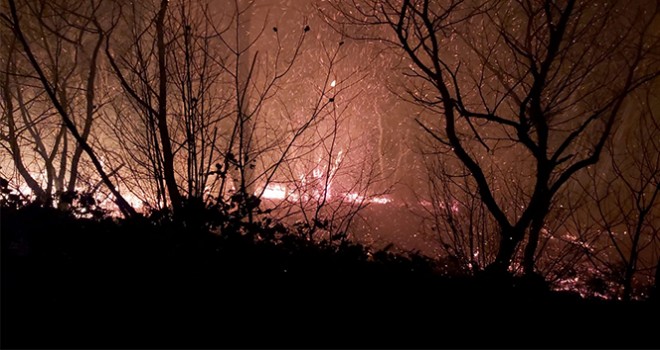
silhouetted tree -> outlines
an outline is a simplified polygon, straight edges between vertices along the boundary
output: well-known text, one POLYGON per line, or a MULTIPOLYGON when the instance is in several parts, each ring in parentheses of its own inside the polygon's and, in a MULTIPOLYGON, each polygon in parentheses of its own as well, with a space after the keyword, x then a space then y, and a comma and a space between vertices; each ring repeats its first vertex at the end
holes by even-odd
MULTIPOLYGON (((8 1, 9 9, 9 14, 2 14, 3 23, 13 32, 25 55, 27 64, 34 70, 38 82, 42 87, 56 111, 60 115, 63 125, 74 138, 77 145, 72 157, 72 166, 67 187, 75 189, 75 185, 78 178, 78 163, 83 151, 87 154, 101 179, 111 193, 120 211, 126 216, 135 215, 135 211, 116 188, 96 153, 90 144, 88 139, 95 110, 95 88, 97 67, 96 62, 103 33, 93 32, 97 38, 89 60, 88 71, 85 78, 79 80, 85 92, 85 102, 83 128, 82 133, 78 128, 74 119, 75 114, 69 100, 67 81, 78 68, 78 53, 82 51, 84 34, 90 29, 84 26, 90 25, 90 17, 78 16, 86 20, 83 25, 74 28, 73 39, 67 37, 62 26, 49 27, 43 17, 43 12, 53 11, 55 16, 62 15, 67 16, 74 12, 69 8, 58 5, 51 7, 41 2, 35 4, 37 13, 30 13, 30 4, 22 4, 20 13, 16 1, 8 1), (71 44, 74 54, 74 60, 61 81, 58 72, 64 68, 58 65, 59 57, 51 56, 50 76, 44 69, 44 59, 35 55, 31 38, 22 29, 23 17, 35 19, 56 39, 57 47, 53 53, 46 50, 46 54, 59 55, 63 53, 60 46, 64 43, 71 44)), ((58 137, 53 150, 58 151, 57 142, 62 139, 63 147, 60 161, 59 182, 59 189, 63 189, 64 175, 68 158, 66 144, 66 134, 62 128, 61 136, 58 137)), ((51 174, 53 170, 52 160, 54 152, 46 156, 43 145, 37 145, 41 150, 41 155, 47 163, 47 173, 51 174)), ((93 18, 100 5, 90 7, 93 18)), ((36 137, 36 143, 43 142, 40 138, 36 137)), ((50 197, 50 192, 45 194, 50 197)))
MULTIPOLYGON (((157 179, 164 183, 158 190, 166 191, 171 205, 176 212, 182 205, 182 198, 175 174, 175 164, 171 130, 171 121, 168 117, 168 97, 170 93, 168 85, 167 48, 166 40, 172 40, 167 38, 166 17, 169 12, 169 1, 163 0, 157 4, 145 3, 131 6, 132 13, 127 18, 127 31, 133 35, 128 48, 122 49, 121 65, 111 51, 111 41, 113 32, 119 21, 114 22, 112 27, 107 30, 105 52, 111 66, 127 96, 135 101, 138 110, 144 113, 148 121, 145 132, 147 136, 153 155, 150 159, 156 172, 157 179)), ((165 203, 166 198, 159 198, 165 203)), ((99 30, 103 30, 98 22, 99 30)))
POLYGON ((329 21, 353 37, 368 39, 377 38, 398 48, 407 56, 409 100, 424 110, 418 124, 434 139, 453 153, 467 169, 478 190, 480 199, 498 223, 500 234, 498 254, 490 267, 493 271, 506 272, 520 244, 526 240, 523 257, 525 273, 533 273, 539 238, 555 195, 577 173, 598 161, 608 139, 619 123, 626 98, 641 85, 657 76, 657 40, 652 26, 657 16, 657 3, 652 9, 643 4, 631 5, 624 1, 605 4, 572 1, 493 1, 477 4, 465 1, 395 0, 331 1, 339 15, 329 21), (517 179, 525 181, 525 203, 519 216, 506 211, 504 205, 509 199, 499 193, 484 171, 501 151, 518 155, 517 179))
POLYGON ((629 121, 625 128, 620 128, 608 142, 606 149, 606 161, 588 170, 589 177, 579 181, 592 202, 591 219, 606 238, 602 245, 609 248, 605 257, 600 257, 598 265, 604 266, 621 286, 621 296, 625 301, 632 298, 635 278, 644 276, 648 279, 642 283, 650 286, 653 270, 657 269, 658 249, 658 240, 660 236, 660 140, 660 120, 653 107, 658 97, 653 95, 651 85, 633 98, 627 108, 630 117, 635 117, 635 121, 629 121))

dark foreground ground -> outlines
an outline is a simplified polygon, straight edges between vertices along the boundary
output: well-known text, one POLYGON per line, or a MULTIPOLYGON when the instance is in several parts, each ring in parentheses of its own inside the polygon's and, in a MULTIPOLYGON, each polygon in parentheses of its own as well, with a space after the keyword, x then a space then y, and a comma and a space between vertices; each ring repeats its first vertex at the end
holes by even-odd
POLYGON ((219 236, 179 226, 145 221, 119 223, 74 220, 63 214, 40 210, 3 210, 0 231, 2 235, 2 293, 1 348, 451 348, 658 348, 659 310, 655 302, 622 303, 583 299, 571 294, 549 292, 542 284, 512 278, 440 276, 424 259, 403 257, 385 253, 369 253, 362 247, 347 243, 315 244, 294 236, 254 242, 241 235, 219 236))

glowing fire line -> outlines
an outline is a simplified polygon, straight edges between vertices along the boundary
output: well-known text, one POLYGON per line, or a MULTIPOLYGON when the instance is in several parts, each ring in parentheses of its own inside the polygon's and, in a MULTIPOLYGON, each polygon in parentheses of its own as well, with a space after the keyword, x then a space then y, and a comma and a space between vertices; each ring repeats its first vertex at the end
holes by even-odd
MULTIPOLYGON (((392 202, 392 198, 384 195, 367 197, 356 192, 348 192, 339 194, 335 196, 331 196, 332 190, 330 185, 323 191, 314 190, 311 195, 307 193, 300 194, 299 191, 290 189, 285 185, 277 183, 271 183, 266 186, 261 194, 262 198, 271 200, 296 202, 301 199, 305 201, 313 199, 318 200, 322 198, 325 194, 327 200, 334 199, 338 199, 346 202, 363 203, 386 204, 392 202)), ((260 191, 256 191, 254 195, 259 195, 260 191)))

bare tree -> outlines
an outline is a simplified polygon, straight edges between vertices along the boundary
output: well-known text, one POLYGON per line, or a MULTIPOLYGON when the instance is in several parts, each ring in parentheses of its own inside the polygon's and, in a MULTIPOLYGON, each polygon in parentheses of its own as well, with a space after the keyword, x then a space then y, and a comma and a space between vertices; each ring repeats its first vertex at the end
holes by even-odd
MULTIPOLYGON (((3 124, 7 127, 2 136, 3 144, 11 155, 16 169, 39 202, 47 202, 50 195, 32 175, 32 174, 25 165, 20 142, 22 132, 18 130, 15 114, 19 110, 14 107, 14 99, 11 89, 13 77, 16 73, 16 68, 14 56, 17 44, 16 40, 7 39, 12 43, 8 45, 7 55, 1 85, 2 89, 4 114, 3 117, 3 124)), ((26 128, 31 131, 31 125, 27 125, 26 128)))
POLYGON ((657 267, 660 233, 660 218, 659 214, 660 195, 660 120, 653 109, 654 97, 648 88, 632 100, 629 108, 630 114, 639 116, 635 121, 627 124, 625 128, 621 128, 607 144, 607 162, 588 170, 588 178, 580 181, 593 202, 591 218, 606 238, 601 244, 607 248, 607 255, 597 260, 599 266, 607 269, 621 285, 621 297, 625 300, 631 300, 636 279, 647 279, 638 283, 648 286, 653 278, 652 273, 657 267))
POLYGON ((175 33, 182 33, 183 40, 173 41, 170 60, 170 74, 177 82, 173 84, 181 97, 173 101, 182 115, 175 119, 183 120, 185 134, 184 143, 175 145, 184 149, 186 155, 185 165, 180 167, 186 169, 186 192, 188 197, 197 198, 203 197, 211 172, 211 168, 218 159, 216 150, 213 146, 218 141, 219 123, 227 103, 227 98, 220 93, 212 91, 218 87, 216 83, 220 78, 222 71, 219 67, 214 67, 212 60, 211 39, 207 36, 210 32, 211 25, 199 12, 207 13, 209 9, 208 4, 194 7, 190 4, 180 3, 178 7, 178 16, 172 18, 173 23, 169 26, 175 28, 175 33), (183 63, 179 58, 183 51, 183 63))
POLYGON ((335 91, 328 91, 333 101, 319 122, 313 126, 311 136, 315 141, 306 141, 304 146, 293 152, 296 157, 282 165, 286 187, 286 201, 292 205, 281 205, 289 214, 299 219, 295 224, 299 232, 311 240, 324 239, 330 242, 343 241, 348 238, 350 228, 359 212, 370 204, 372 200, 388 191, 375 192, 375 187, 384 179, 378 164, 378 158, 369 152, 365 152, 365 140, 352 137, 348 130, 350 122, 346 108, 354 102, 355 94, 353 98, 342 96, 350 86, 348 79, 340 82, 335 91))
POLYGON ((253 222, 253 213, 264 190, 273 179, 282 164, 289 161, 293 145, 310 126, 314 124, 322 109, 328 105, 328 101, 315 105, 308 116, 299 121, 294 118, 285 119, 276 115, 276 111, 284 110, 283 115, 287 114, 288 103, 282 103, 282 85, 291 78, 294 68, 299 61, 302 48, 310 28, 305 23, 289 44, 284 45, 277 25, 266 35, 266 20, 259 22, 251 20, 252 11, 256 11, 254 1, 237 1, 231 1, 231 17, 221 25, 213 24, 212 28, 220 52, 228 53, 213 60, 228 78, 226 87, 231 93, 231 113, 226 123, 227 131, 218 150, 222 158, 218 168, 221 177, 217 187, 218 199, 225 200, 229 197, 234 201, 249 222, 253 222), (281 125, 277 125, 272 118, 281 119, 281 125), (247 35, 248 31, 256 34, 247 35), (282 137, 271 137, 278 134, 282 137))
POLYGON ((105 51, 113 70, 116 81, 123 93, 113 102, 114 113, 107 115, 106 122, 122 158, 126 160, 127 170, 123 174, 123 181, 151 208, 177 207, 171 199, 180 196, 182 201, 186 199, 200 199, 209 193, 209 181, 214 165, 221 161, 220 147, 223 130, 222 120, 227 119, 230 97, 223 67, 218 64, 224 54, 218 50, 210 18, 206 17, 210 8, 202 2, 178 2, 157 5, 148 3, 124 5, 121 10, 124 19, 106 29, 110 40, 106 41, 105 51), (160 67, 161 60, 158 42, 159 32, 164 36, 164 71, 160 67), (164 16, 162 27, 155 25, 160 15, 164 16), (159 106, 161 101, 166 107, 164 113, 159 106), (130 42, 118 39, 130 37, 130 42), (171 193, 170 188, 176 188, 176 193, 171 193))
POLYGON ((431 151, 436 148, 434 144, 429 144, 430 150, 422 150, 425 161, 428 187, 419 193, 426 220, 430 220, 430 229, 434 231, 442 249, 447 256, 460 264, 459 268, 464 271, 478 272, 494 260, 496 252, 497 237, 494 233, 497 223, 493 221, 479 197, 474 184, 470 181, 469 174, 466 169, 458 164, 442 161, 437 152, 431 151))
MULTIPOLYGON (((48 179, 45 195, 50 197, 52 180, 56 181, 56 188, 58 192, 75 190, 80 160, 83 152, 87 154, 100 177, 114 197, 121 212, 127 216, 135 215, 134 210, 122 196, 113 184, 96 154, 88 142, 97 101, 95 97, 98 54, 102 37, 102 33, 91 31, 88 26, 91 22, 89 18, 75 13, 76 18, 84 20, 75 24, 67 25, 58 25, 47 22, 48 18, 57 17, 67 23, 74 13, 72 9, 61 4, 48 4, 41 2, 30 4, 22 4, 20 13, 14 0, 9 1, 9 15, 3 14, 2 18, 9 29, 13 32, 25 55, 25 62, 36 74, 36 80, 63 122, 52 146, 52 151, 48 152, 43 138, 35 128, 38 123, 31 117, 22 95, 22 87, 17 89, 16 99, 19 103, 27 128, 36 144, 37 152, 45 163, 46 172, 48 179), (45 44, 44 54, 37 57, 33 49, 35 45, 32 38, 27 36, 22 27, 22 17, 32 18, 40 31, 42 40, 47 35, 55 40, 52 50, 45 44), (87 33, 97 37, 86 63, 82 62, 87 33), (86 101, 82 121, 76 122, 78 109, 74 107, 76 100, 86 101), (65 46, 70 46, 73 57, 69 66, 63 66, 61 56, 67 56, 65 46), (74 137, 76 144, 72 155, 68 155, 67 137, 69 133, 74 137), (59 159, 59 169, 55 175, 54 158, 56 152, 61 152, 59 159), (85 91, 84 96, 78 99, 79 94, 70 92, 75 90, 85 91), (69 177, 66 186, 64 179, 68 168, 69 177), (44 71, 45 62, 49 62, 48 71, 44 71), (82 133, 77 129, 82 124, 82 133), (72 161, 69 168, 68 160, 72 161), (81 70, 79 66, 86 67, 81 70)), ((100 4, 90 3, 89 10, 94 15, 100 8, 100 4)))
MULTIPOLYGON (((168 95, 170 94, 168 84, 167 48, 166 37, 167 33, 166 20, 169 9, 169 1, 163 0, 158 5, 147 3, 141 5, 133 4, 131 8, 132 12, 127 21, 128 30, 133 36, 130 46, 122 51, 122 55, 119 62, 111 51, 111 37, 116 26, 117 22, 108 30, 105 48, 106 56, 123 89, 136 106, 137 111, 141 111, 147 115, 148 121, 147 130, 152 130, 149 141, 153 147, 151 151, 155 153, 152 159, 158 172, 158 176, 162 176, 169 200, 175 211, 182 206, 182 198, 175 174, 175 163, 171 131, 171 122, 168 117, 168 95)), ((96 23, 100 31, 102 25, 96 23)))
POLYGON ((578 1, 504 2, 495 1, 476 5, 463 1, 442 2, 425 0, 332 2, 341 15, 333 22, 345 28, 357 28, 350 35, 366 38, 378 37, 401 49, 409 57, 410 99, 425 110, 426 118, 419 120, 420 126, 441 145, 451 151, 467 169, 478 190, 480 198, 498 224, 500 233, 498 255, 490 266, 493 271, 507 271, 519 245, 526 238, 523 263, 525 273, 533 273, 539 238, 555 195, 577 173, 588 166, 597 163, 609 137, 620 121, 623 102, 636 88, 658 75, 656 58, 657 38, 651 28, 659 9, 614 2, 604 6, 578 1), (489 163, 501 152, 513 152, 521 157, 519 174, 526 173, 525 166, 534 169, 528 181, 525 204, 519 216, 506 212, 502 204, 507 200, 497 192, 485 173, 489 163))
MULTIPOLYGON (((161 3, 160 7, 133 4, 122 9, 130 16, 125 16, 125 23, 110 28, 108 32, 127 33, 133 38, 128 46, 116 41, 106 41, 106 53, 115 74, 125 93, 129 108, 119 105, 112 126, 118 139, 124 138, 130 146, 125 153, 134 172, 153 178, 159 202, 165 198, 164 188, 168 188, 168 196, 172 202, 171 188, 175 187, 189 198, 200 198, 213 192, 221 202, 233 201, 250 221, 258 201, 255 196, 256 185, 270 180, 282 162, 287 160, 290 147, 285 147, 287 138, 277 138, 275 143, 264 142, 263 126, 271 121, 261 121, 281 89, 280 85, 290 73, 299 56, 303 41, 310 27, 303 27, 298 38, 291 46, 283 47, 276 29, 272 34, 276 44, 265 47, 261 52, 256 50, 263 42, 264 22, 254 37, 246 37, 246 21, 253 10, 253 1, 231 1, 229 10, 220 17, 201 2, 161 3), (161 57, 158 44, 160 32, 164 35, 166 70, 160 70, 161 57), (167 180, 171 171, 175 183, 167 180), (163 27, 157 23, 163 15, 163 27), (139 115, 139 119, 129 117, 135 113, 139 115), (153 89, 158 81, 159 92, 153 89), (167 105, 164 112, 160 105, 167 105)), ((278 130, 300 135, 310 124, 304 122, 291 130, 278 130)), ((319 115, 317 111, 310 114, 312 121, 319 115)))

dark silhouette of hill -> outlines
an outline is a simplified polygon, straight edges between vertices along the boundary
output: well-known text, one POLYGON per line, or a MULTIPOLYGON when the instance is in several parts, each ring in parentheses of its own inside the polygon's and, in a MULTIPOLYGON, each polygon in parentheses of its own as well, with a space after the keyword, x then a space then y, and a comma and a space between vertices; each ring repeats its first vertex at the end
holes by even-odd
POLYGON ((2 261, 2 348, 390 348, 449 347, 613 348, 657 347, 657 305, 652 301, 629 303, 583 299, 574 294, 550 292, 542 281, 506 276, 467 276, 447 274, 437 263, 421 256, 404 256, 383 251, 371 252, 365 247, 346 240, 311 242, 280 227, 255 224, 246 228, 225 226, 222 234, 210 232, 213 213, 189 212, 189 217, 172 220, 165 216, 124 220, 76 218, 70 213, 28 205, 24 207, 4 206, 1 211, 2 261))

